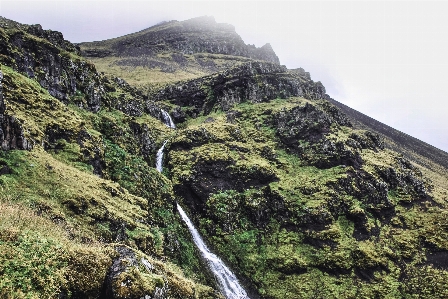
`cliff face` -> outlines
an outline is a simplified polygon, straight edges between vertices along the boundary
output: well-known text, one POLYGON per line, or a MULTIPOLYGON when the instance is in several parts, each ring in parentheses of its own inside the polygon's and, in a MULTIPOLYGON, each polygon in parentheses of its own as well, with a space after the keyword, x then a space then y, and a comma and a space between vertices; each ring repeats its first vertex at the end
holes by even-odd
MULTIPOLYGON (((320 82, 314 82, 304 69, 288 70, 279 63, 269 44, 259 49, 245 45, 230 25, 217 24, 211 17, 182 22, 168 22, 124 38, 81 46, 83 52, 98 56, 121 54, 133 59, 142 53, 155 56, 167 50, 177 66, 191 67, 183 59, 191 58, 209 69, 200 76, 181 78, 178 70, 162 85, 152 85, 149 89, 130 85, 123 79, 98 72, 96 66, 79 55, 79 49, 56 32, 0 19, 0 140, 2 144, 0 155, 0 265, 1 297, 116 298, 223 298, 212 277, 194 247, 190 236, 175 208, 177 203, 183 206, 208 244, 234 271, 252 298, 447 298, 448 267, 447 188, 444 174, 411 162, 404 156, 387 148, 389 141, 366 127, 360 130, 355 116, 345 114, 334 105, 320 82), (164 146, 163 170, 160 174, 154 167, 157 153, 164 146), (167 111, 177 125, 177 130, 167 126, 167 111), (215 68, 210 65, 218 60, 232 62, 215 68)), ((431 166, 444 167, 434 159, 431 166)))
POLYGON ((25 31, 14 28, 6 28, 1 30, 1 41, 0 52, 2 64, 9 66, 26 75, 30 78, 35 78, 53 97, 66 102, 78 92, 86 95, 86 100, 83 104, 93 111, 97 111, 104 93, 104 89, 101 85, 98 73, 95 71, 93 66, 70 55, 76 55, 77 51, 75 47, 70 43, 64 40, 61 33, 52 31, 45 31, 38 25, 27 27, 25 31))
POLYGON ((256 61, 245 63, 241 65, 213 75, 191 80, 175 83, 157 91, 152 95, 156 100, 161 101, 165 100, 179 107, 183 107, 186 114, 191 117, 195 117, 201 114, 209 114, 211 111, 219 109, 226 111, 230 110, 234 105, 246 102, 256 103, 267 102, 277 98, 285 98, 299 96, 311 99, 321 99, 327 97, 325 93, 325 89, 320 82, 315 82, 305 76, 298 74, 288 72, 286 68, 277 64, 256 61))

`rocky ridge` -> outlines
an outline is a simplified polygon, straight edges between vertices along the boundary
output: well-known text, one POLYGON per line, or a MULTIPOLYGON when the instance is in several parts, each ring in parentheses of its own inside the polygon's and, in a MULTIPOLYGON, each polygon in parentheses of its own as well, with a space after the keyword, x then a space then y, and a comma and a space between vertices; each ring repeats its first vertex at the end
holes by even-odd
POLYGON ((297 96, 301 96, 311 99, 321 99, 327 97, 324 86, 319 82, 315 82, 304 75, 288 72, 286 67, 271 63, 254 61, 234 67, 222 72, 192 80, 177 82, 155 92, 152 96, 158 101, 168 101, 173 104, 182 107, 188 107, 186 113, 191 117, 195 117, 202 113, 205 115, 214 110, 220 109, 224 111, 230 110, 233 106, 246 101, 253 103, 267 102, 276 98, 285 98, 297 96))
POLYGON ((114 56, 127 57, 151 56, 163 52, 172 52, 184 54, 205 53, 239 56, 276 63, 279 64, 279 60, 269 43, 259 48, 252 45, 246 45, 239 35, 235 32, 235 28, 229 24, 217 23, 213 17, 205 16, 181 22, 175 21, 165 22, 134 34, 127 35, 127 36, 106 41, 89 43, 83 43, 79 44, 82 50, 83 55, 87 57, 97 57, 114 56))

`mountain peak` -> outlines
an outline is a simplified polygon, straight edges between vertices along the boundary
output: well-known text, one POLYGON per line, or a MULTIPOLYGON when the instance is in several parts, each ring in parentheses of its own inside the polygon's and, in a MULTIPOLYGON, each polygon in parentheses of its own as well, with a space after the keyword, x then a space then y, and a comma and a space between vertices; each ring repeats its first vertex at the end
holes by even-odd
POLYGON ((215 16, 199 16, 201 17, 197 17, 180 22, 185 28, 198 29, 211 31, 218 30, 225 30, 235 32, 235 28, 233 25, 225 23, 217 23, 214 17, 215 16))
POLYGON ((271 62, 279 64, 279 60, 271 46, 267 44, 261 48, 257 48, 253 46, 246 45, 241 37, 237 34, 233 25, 222 23, 217 23, 213 16, 203 16, 183 21, 173 21, 161 23, 136 33, 131 34, 113 39, 97 42, 88 42, 79 44, 85 56, 92 57, 118 56, 123 57, 143 57, 141 56, 153 57, 161 53, 181 53, 185 55, 189 55, 198 53, 219 54, 243 57, 271 62))

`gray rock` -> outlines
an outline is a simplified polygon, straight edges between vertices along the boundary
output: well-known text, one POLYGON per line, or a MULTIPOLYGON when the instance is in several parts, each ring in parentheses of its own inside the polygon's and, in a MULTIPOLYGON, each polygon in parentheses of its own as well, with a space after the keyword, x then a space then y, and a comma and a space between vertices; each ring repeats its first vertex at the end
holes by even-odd
POLYGON ((23 74, 34 79, 54 97, 66 103, 77 94, 82 94, 85 98, 85 102, 78 105, 94 112, 100 111, 101 102, 105 97, 104 86, 101 75, 97 72, 94 66, 82 60, 73 59, 72 54, 78 54, 77 48, 72 44, 64 40, 61 33, 42 29, 40 25, 33 25, 28 27, 27 31, 18 31, 8 36, 10 40, 4 39, 0 39, 0 54, 11 58, 9 66, 23 74), (47 44, 36 39, 30 38, 29 34, 48 40, 47 44))
MULTIPOLYGON (((117 291, 117 279, 120 279, 120 275, 132 271, 131 268, 144 268, 149 273, 153 273, 156 271, 154 266, 150 264, 147 260, 143 258, 139 259, 136 253, 131 248, 123 246, 117 246, 115 249, 119 255, 115 259, 110 267, 109 272, 106 278, 103 291, 100 298, 124 299, 117 291)), ((164 299, 168 298, 167 289, 165 282, 157 287, 149 294, 145 294, 143 290, 139 290, 136 294, 130 294, 124 298, 130 299, 139 299, 143 298, 148 299, 164 299)), ((131 285, 139 283, 139 281, 132 281, 132 278, 129 278, 121 282, 121 287, 125 287, 131 285)))

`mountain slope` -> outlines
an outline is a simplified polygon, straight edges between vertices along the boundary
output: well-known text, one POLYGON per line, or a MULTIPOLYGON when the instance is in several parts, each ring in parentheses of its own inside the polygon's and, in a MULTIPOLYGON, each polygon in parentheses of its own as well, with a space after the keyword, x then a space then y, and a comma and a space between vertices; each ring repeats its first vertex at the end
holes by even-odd
POLYGON ((374 131, 382 135, 386 141, 386 145, 392 149, 401 153, 417 163, 421 164, 427 167, 431 168, 431 165, 427 165, 424 160, 417 156, 421 156, 447 169, 448 169, 448 153, 432 146, 413 137, 392 128, 343 104, 332 99, 329 99, 331 103, 335 105, 349 117, 353 120, 355 127, 374 131))
MULTIPOLYGON (((223 298, 213 276, 195 248, 187 229, 176 211, 176 203, 182 205, 211 249, 230 266, 252 298, 447 298, 448 266, 448 193, 443 164, 427 156, 415 156, 429 163, 413 163, 390 146, 391 140, 359 125, 359 115, 333 105, 322 84, 314 81, 303 69, 289 70, 277 63, 228 54, 198 53, 191 55, 220 55, 232 63, 197 75, 190 72, 195 66, 186 68, 190 75, 181 79, 177 70, 161 84, 144 90, 112 75, 98 72, 94 64, 79 55, 81 51, 56 32, 3 19, 0 23, 0 113, 2 150, 0 162, 0 250, 7 253, 0 257, 0 296, 9 298, 223 298), (160 174, 155 167, 156 154, 163 144, 164 148, 163 170, 160 174), (173 117, 177 130, 166 125, 166 111, 173 117)), ((167 39, 166 32, 171 32, 176 40, 189 38, 194 21, 166 23, 128 37, 133 42, 140 36, 159 34, 165 49, 177 44, 167 39)), ((95 44, 132 56, 135 44, 113 48, 125 38, 95 44)), ((228 27, 215 29, 206 35, 219 46, 220 33, 234 36, 228 27)), ((404 154, 413 150, 398 143, 404 154)), ((103 71, 116 71, 105 64, 103 71)), ((110 56, 98 59, 122 59, 110 56)))
POLYGON ((176 51, 185 54, 202 53, 221 54, 235 56, 239 56, 269 61, 275 63, 280 63, 277 57, 268 43, 260 48, 246 45, 238 34, 236 34, 234 26, 228 24, 216 23, 213 17, 207 17, 205 16, 181 22, 173 21, 162 23, 139 32, 110 40, 90 43, 83 43, 79 44, 85 56, 89 57, 114 55, 115 56, 132 56, 153 55, 161 52, 176 51))
MULTIPOLYGON (((360 296, 368 298, 390 296, 395 299, 404 296, 425 297, 425 293, 437 294, 434 298, 444 297, 444 290, 437 287, 447 279, 443 260, 446 256, 445 229, 438 227, 439 223, 446 223, 445 200, 447 193, 446 186, 437 181, 433 187, 418 169, 399 154, 384 149, 384 144, 378 136, 368 131, 355 130, 347 118, 325 100, 325 93, 314 94, 307 99, 302 97, 281 99, 244 98, 241 103, 228 108, 225 99, 214 93, 214 100, 223 106, 187 122, 185 128, 169 145, 169 167, 175 193, 189 208, 203 234, 219 253, 231 262, 235 270, 249 281, 247 285, 255 285, 261 298, 354 298, 360 296), (412 285, 418 281, 427 281, 416 289, 412 285)), ((227 81, 233 83, 220 90, 225 95, 225 88, 234 89, 234 80, 231 76, 227 81)), ((183 105, 197 105, 186 88, 186 96, 192 101, 183 105)), ((177 94, 172 99, 179 102, 182 98, 177 94)))
POLYGON ((213 17, 204 16, 180 22, 176 21, 165 22, 136 33, 104 41, 83 43, 79 44, 82 54, 87 57, 99 67, 100 71, 105 71, 126 79, 129 83, 145 85, 149 83, 154 84, 195 78, 234 66, 252 59, 261 60, 279 64, 279 60, 271 46, 267 44, 259 48, 252 45, 246 45, 236 32, 234 27, 228 24, 216 23, 213 17))
POLYGON ((3 253, 0 271, 1 296, 7 298, 43 298, 64 296, 75 298, 123 298, 157 293, 178 298, 219 298, 211 288, 200 284, 198 280, 210 284, 209 280, 197 270, 201 265, 188 238, 188 231, 180 225, 181 219, 174 213, 170 183, 153 168, 156 149, 163 140, 156 138, 162 134, 170 135, 170 130, 157 118, 163 118, 160 108, 149 102, 143 107, 144 98, 122 80, 98 74, 93 65, 78 56, 74 46, 70 52, 60 48, 60 44, 38 36, 53 35, 53 31, 42 31, 40 26, 17 25, 9 22, 0 29, 1 68, 0 111, 2 152, 0 158, 0 202, 2 213, 0 231, 0 244, 3 253), (164 260, 168 255, 171 262, 177 260, 195 281, 186 278, 178 267, 164 260), (148 268, 141 260, 146 260, 152 266, 148 268), (143 111, 153 112, 155 118, 143 111))

